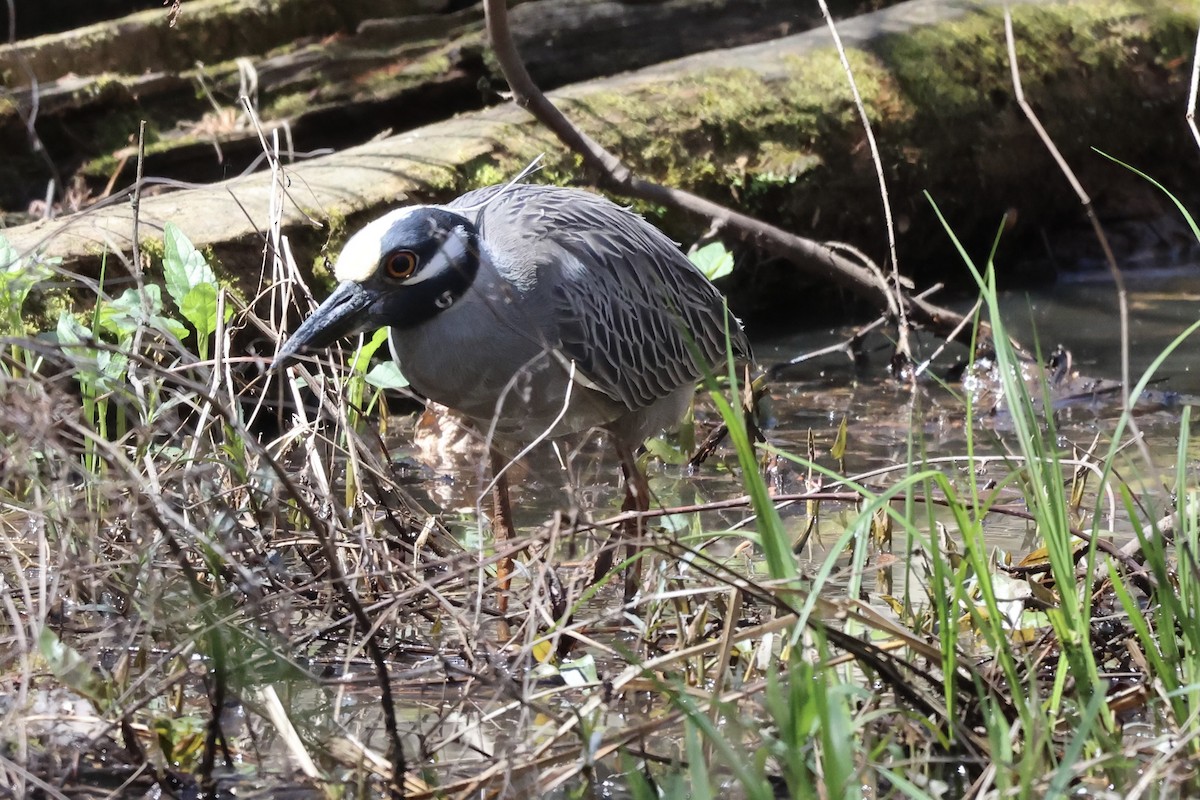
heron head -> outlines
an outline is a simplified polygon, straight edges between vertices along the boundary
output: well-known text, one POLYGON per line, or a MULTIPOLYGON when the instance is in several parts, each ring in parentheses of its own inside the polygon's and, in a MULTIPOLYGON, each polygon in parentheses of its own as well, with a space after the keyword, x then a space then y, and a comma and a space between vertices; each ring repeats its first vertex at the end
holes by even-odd
POLYGON ((368 224, 349 239, 335 262, 334 273, 339 285, 287 341, 276 356, 273 367, 285 366, 302 350, 323 348, 346 336, 382 327, 407 328, 418 326, 453 306, 471 286, 479 267, 480 253, 477 228, 465 217, 437 206, 418 206, 396 210, 368 224))

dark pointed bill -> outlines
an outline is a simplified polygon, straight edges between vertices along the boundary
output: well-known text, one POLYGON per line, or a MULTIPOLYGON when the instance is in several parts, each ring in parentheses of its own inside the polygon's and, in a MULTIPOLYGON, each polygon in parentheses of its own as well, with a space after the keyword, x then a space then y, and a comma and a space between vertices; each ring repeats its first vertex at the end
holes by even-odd
POLYGON ((271 369, 278 369, 290 364, 301 350, 323 349, 340 339, 370 327, 370 321, 364 313, 375 298, 374 294, 366 290, 358 282, 344 281, 337 288, 295 332, 279 351, 271 365, 271 369))

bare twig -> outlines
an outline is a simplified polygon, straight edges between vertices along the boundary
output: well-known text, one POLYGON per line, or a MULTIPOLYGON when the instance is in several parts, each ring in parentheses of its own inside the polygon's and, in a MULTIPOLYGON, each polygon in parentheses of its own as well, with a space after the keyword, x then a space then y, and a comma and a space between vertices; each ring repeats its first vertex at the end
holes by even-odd
POLYGON ((877 178, 885 222, 885 227, 888 243, 892 285, 898 299, 889 303, 889 308, 897 321, 897 352, 911 365, 913 361, 907 316, 903 302, 904 292, 899 272, 894 221, 880 154, 872 126, 856 82, 840 36, 825 0, 818 0, 822 15, 831 34, 851 91, 866 136, 877 178))
MULTIPOLYGON (((893 300, 892 288, 869 270, 846 259, 827 247, 685 191, 647 181, 634 175, 619 159, 575 126, 541 91, 532 80, 515 45, 510 29, 505 0, 485 0, 484 5, 487 29, 496 58, 518 104, 528 110, 568 148, 581 156, 585 167, 593 173, 598 185, 615 193, 637 198, 708 219, 712 228, 726 230, 740 241, 786 259, 821 279, 826 279, 881 307, 889 308, 893 300)), ((903 293, 901 307, 912 320, 940 331, 952 330, 959 322, 962 315, 903 293)))
MULTIPOLYGON (((789 368, 814 359, 836 353, 844 353, 853 361, 857 360, 862 342, 868 334, 882 327, 889 319, 885 313, 868 324, 855 328, 850 336, 834 344, 803 353, 787 361, 772 365, 767 372, 773 380, 789 368)), ((923 362, 913 375, 918 376, 928 367, 929 363, 941 353, 947 342, 956 338, 964 326, 970 323, 974 315, 973 311, 963 317, 959 324, 933 354, 923 362)), ((941 290, 942 284, 937 284, 916 295, 918 299, 923 299, 941 290)))
POLYGON ((1190 130, 1198 146, 1200 146, 1200 134, 1195 121, 1198 88, 1200 88, 1200 29, 1198 29, 1197 40, 1194 50, 1192 70, 1189 91, 1189 97, 1185 116, 1190 130))
POLYGON ((1068 181, 1083 206, 1104 254, 1105 260, 1117 291, 1121 340, 1121 381, 1122 401, 1132 438, 1137 442, 1141 455, 1147 464, 1153 469, 1153 460, 1134 419, 1130 405, 1129 322, 1127 290, 1121 272, 1090 198, 1080 182, 1025 98, 1021 82, 1015 46, 1011 11, 1006 5, 1004 13, 1006 41, 1015 97, 1026 117, 1068 181))
MULTIPOLYGON (((131 251, 132 267, 142 305, 143 318, 149 319, 150 315, 149 301, 144 292, 144 272, 141 258, 140 235, 140 207, 144 173, 146 120, 139 120, 136 169, 136 176, 130 200, 132 218, 131 225, 131 251)), ((138 351, 140 347, 140 336, 143 325, 138 325, 138 337, 134 341, 134 350, 138 351)))

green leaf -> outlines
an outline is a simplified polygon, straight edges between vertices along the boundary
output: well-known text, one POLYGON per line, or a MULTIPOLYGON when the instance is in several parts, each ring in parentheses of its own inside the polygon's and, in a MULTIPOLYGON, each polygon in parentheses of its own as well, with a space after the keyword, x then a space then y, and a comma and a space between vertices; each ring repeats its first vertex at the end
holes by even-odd
POLYGON ((98 348, 91 346, 95 339, 93 332, 82 324, 69 313, 64 311, 60 315, 56 328, 56 334, 60 347, 75 363, 77 376, 81 382, 88 382, 102 391, 111 391, 124 379, 128 363, 128 356, 114 350, 98 348))
POLYGON ((74 649, 64 644, 50 627, 43 627, 40 632, 38 644, 40 653, 47 663, 52 674, 73 690, 90 699, 102 699, 101 685, 89 662, 74 649))
POLYGON ((679 465, 687 462, 689 455, 680 447, 661 437, 653 437, 645 442, 645 449, 653 456, 668 464, 679 465))
POLYGON ((377 330, 370 339, 361 346, 351 362, 350 369, 352 373, 361 374, 367 371, 370 360, 388 338, 389 334, 389 329, 385 327, 377 330))
POLYGON ((215 296, 216 276, 205 260, 203 254, 197 250, 176 225, 168 221, 164 228, 164 244, 163 267, 167 291, 182 311, 185 299, 191 290, 202 285, 209 285, 213 290, 215 296))
POLYGON ((0 313, 5 315, 0 321, 0 333, 23 333, 24 322, 21 315, 22 308, 33 288, 39 283, 51 277, 52 272, 48 264, 56 262, 43 260, 34 256, 24 257, 2 237, 0 237, 0 313))
POLYGON ((400 370, 399 366, 391 360, 378 364, 367 373, 364 380, 369 384, 380 389, 402 389, 408 387, 409 383, 400 370))
POLYGON ((204 746, 207 721, 197 716, 184 716, 174 719, 163 717, 156 718, 152 726, 162 754, 170 764, 178 768, 195 769, 200 762, 204 746))
POLYGON ((193 327, 199 338, 204 339, 211 335, 216 329, 218 314, 217 287, 214 283, 203 283, 192 286, 179 303, 181 313, 193 327))
POLYGON ((688 256, 691 260, 709 280, 715 280, 727 275, 732 271, 734 264, 733 256, 719 240, 698 249, 688 256))
POLYGON ((660 517, 657 522, 658 526, 662 528, 669 534, 684 534, 692 529, 694 520, 693 515, 687 514, 671 514, 660 517))
POLYGON ((845 457, 847 445, 848 433, 847 417, 843 416, 830 452, 833 458, 840 461, 845 457))
POLYGON ((136 289, 128 289, 118 298, 101 306, 98 316, 99 327, 123 340, 133 335, 140 319, 149 327, 155 330, 181 339, 187 335, 187 328, 176 320, 163 316, 163 304, 160 286, 151 284, 143 287, 143 294, 136 289))
POLYGON ((59 344, 64 348, 81 345, 86 341, 93 341, 93 333, 68 312, 64 311, 60 313, 56 329, 56 333, 59 344))
POLYGON ((106 391, 112 390, 117 385, 124 380, 129 360, 127 355, 109 350, 99 350, 96 354, 96 363, 100 373, 100 377, 108 380, 101 380, 101 387, 106 391))
POLYGON ((568 686, 580 686, 590 683, 599 683, 598 670, 593 656, 589 653, 576 659, 563 662, 559 667, 559 671, 568 686))
POLYGON ((7 271, 18 266, 18 255, 16 249, 12 247, 4 237, 0 236, 0 270, 7 271))
POLYGON ((130 288, 117 298, 104 304, 100 312, 100 319, 106 321, 113 318, 123 318, 129 321, 133 321, 146 315, 154 315, 161 314, 163 310, 161 291, 159 286, 151 284, 143 287, 143 291, 139 292, 137 288, 130 288))

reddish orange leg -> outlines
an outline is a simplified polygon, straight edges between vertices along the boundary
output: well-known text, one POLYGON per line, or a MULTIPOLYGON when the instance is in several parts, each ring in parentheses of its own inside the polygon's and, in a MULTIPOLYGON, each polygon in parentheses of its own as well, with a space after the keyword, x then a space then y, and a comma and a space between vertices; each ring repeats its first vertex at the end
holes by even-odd
POLYGON ((636 558, 640 552, 645 526, 644 518, 640 512, 648 511, 650 506, 649 482, 638 466, 635 454, 632 449, 618 441, 616 445, 620 457, 626 492, 626 496, 622 508, 622 512, 635 511, 640 513, 636 518, 627 520, 621 524, 621 534, 625 541, 625 554, 627 559, 634 559, 624 573, 624 600, 629 603, 635 596, 640 588, 642 569, 642 558, 636 558))
MULTIPOLYGON (((499 453, 493 450, 491 454, 491 468, 494 481, 492 493, 493 497, 493 518, 492 523, 495 549, 498 551, 506 548, 516 537, 513 523, 508 481, 503 469, 508 461, 499 453)), ((508 640, 510 632, 507 619, 508 605, 508 593, 513 564, 512 556, 505 555, 497 562, 497 593, 496 602, 500 617, 499 637, 503 640, 508 640)))

